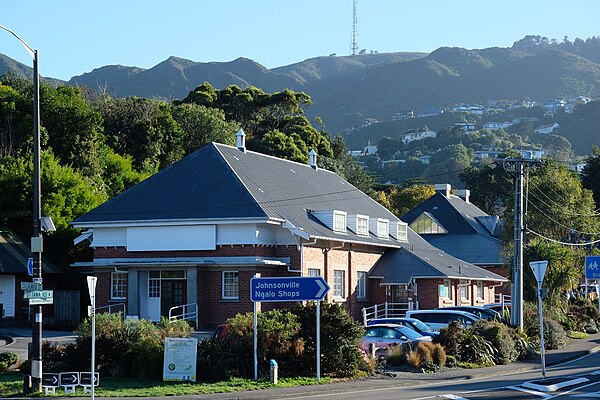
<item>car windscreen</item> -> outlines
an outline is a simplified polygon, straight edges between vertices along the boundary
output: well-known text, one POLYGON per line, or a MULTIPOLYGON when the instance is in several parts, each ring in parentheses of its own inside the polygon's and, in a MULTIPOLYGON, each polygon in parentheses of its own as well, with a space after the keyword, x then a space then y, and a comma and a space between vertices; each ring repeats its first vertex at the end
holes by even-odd
POLYGON ((409 322, 415 326, 415 327, 421 331, 426 332, 431 331, 431 328, 420 320, 414 319, 416 320, 412 320, 409 322))
POLYGON ((394 328, 399 331, 405 336, 409 339, 416 339, 421 337, 421 335, 417 333, 413 330, 409 328, 401 326, 394 328))

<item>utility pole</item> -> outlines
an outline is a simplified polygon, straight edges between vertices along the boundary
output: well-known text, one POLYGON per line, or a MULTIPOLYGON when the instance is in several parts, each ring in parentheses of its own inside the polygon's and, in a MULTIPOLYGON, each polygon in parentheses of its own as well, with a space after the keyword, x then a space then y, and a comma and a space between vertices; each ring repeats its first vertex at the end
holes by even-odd
POLYGON ((523 178, 525 169, 533 165, 539 164, 540 160, 535 160, 519 158, 509 158, 501 160, 507 170, 514 170, 515 187, 514 198, 514 248, 512 280, 511 291, 511 323, 515 326, 519 326, 523 331, 523 233, 524 229, 523 216, 523 178))

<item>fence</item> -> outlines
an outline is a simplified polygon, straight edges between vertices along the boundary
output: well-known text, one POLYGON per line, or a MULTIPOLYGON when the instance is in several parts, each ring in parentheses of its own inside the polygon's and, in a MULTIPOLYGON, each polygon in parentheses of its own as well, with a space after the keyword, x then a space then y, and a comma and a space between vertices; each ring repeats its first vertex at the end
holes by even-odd
POLYGON ((370 320, 379 318, 383 318, 404 317, 407 311, 415 309, 418 309, 418 301, 416 304, 412 301, 407 303, 393 303, 387 302, 380 304, 376 304, 372 306, 363 308, 362 310, 363 320, 363 324, 366 326, 370 320))
POLYGON ((197 303, 191 303, 173 307, 169 309, 169 322, 174 322, 178 320, 194 321, 196 330, 198 327, 198 307, 197 303))

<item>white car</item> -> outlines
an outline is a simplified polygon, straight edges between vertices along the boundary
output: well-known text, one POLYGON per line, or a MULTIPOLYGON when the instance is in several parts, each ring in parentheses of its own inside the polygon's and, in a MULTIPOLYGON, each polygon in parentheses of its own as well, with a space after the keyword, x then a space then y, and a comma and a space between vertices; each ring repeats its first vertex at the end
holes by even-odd
POLYGON ((434 310, 415 310, 406 312, 406 317, 415 318, 427 324, 431 329, 436 330, 446 327, 453 321, 458 321, 462 326, 467 327, 472 325, 480 319, 479 317, 471 313, 457 310, 451 310, 438 309, 434 310))
POLYGON ((362 343, 362 348, 368 352, 371 343, 375 345, 376 352, 387 349, 390 345, 401 345, 405 343, 412 342, 430 341, 433 339, 429 336, 422 336, 410 328, 401 325, 393 324, 375 324, 367 327, 362 343))

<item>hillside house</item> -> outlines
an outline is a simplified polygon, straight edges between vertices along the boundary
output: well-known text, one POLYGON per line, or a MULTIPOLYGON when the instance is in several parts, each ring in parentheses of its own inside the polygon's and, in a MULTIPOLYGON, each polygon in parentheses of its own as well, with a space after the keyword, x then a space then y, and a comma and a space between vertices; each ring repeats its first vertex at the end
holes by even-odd
POLYGON ((484 123, 483 127, 484 129, 495 130, 503 129, 513 125, 513 123, 508 121, 501 122, 497 122, 492 121, 484 123))
POLYGON ((552 134, 555 129, 559 128, 559 124, 557 123, 553 123, 551 124, 547 124, 539 126, 535 129, 536 134, 537 133, 544 134, 552 134))
POLYGON ((409 111, 405 111, 394 113, 392 116, 392 120, 394 121, 405 120, 415 118, 415 116, 414 111, 410 110, 409 111))
POLYGON ((444 109, 439 107, 435 107, 433 108, 429 108, 418 112, 416 116, 418 118, 430 117, 440 115, 444 113, 444 109))
POLYGON ((427 131, 415 132, 403 134, 399 135, 400 140, 405 144, 418 140, 422 140, 426 138, 436 138, 438 134, 434 131, 428 130, 427 131))
MULTIPOLYGON (((434 286, 445 280, 452 282, 464 281, 482 288, 485 299, 493 299, 494 289, 503 278, 433 248, 386 209, 334 173, 318 167, 316 154, 311 150, 310 166, 246 150, 241 130, 235 147, 212 143, 191 154, 78 218, 72 223, 75 227, 88 229, 94 254, 93 261, 77 262, 75 266, 92 268, 98 279, 97 306, 126 302, 127 314, 155 321, 168 314, 172 307, 197 305, 200 327, 214 326, 239 313, 252 311, 249 281, 256 274, 266 277, 322 275, 331 287, 326 301, 342 303, 355 318, 360 318, 362 307, 384 302, 407 291, 407 285, 434 286), (411 268, 416 259, 421 266, 422 275, 416 276, 411 268), (392 256, 397 253, 404 255, 399 260, 392 256), (404 266, 407 254, 412 261, 404 266), (397 273, 405 270, 400 280, 397 273)), ((290 304, 260 303, 259 309, 266 310, 290 304)), ((423 290, 424 304, 433 304, 430 291, 423 290)), ((422 300, 420 295, 412 298, 416 305, 422 300)))

